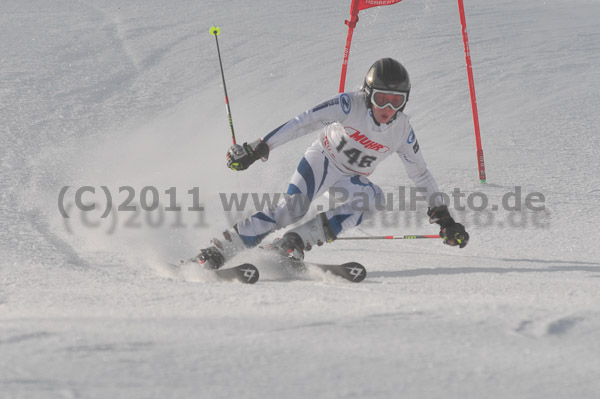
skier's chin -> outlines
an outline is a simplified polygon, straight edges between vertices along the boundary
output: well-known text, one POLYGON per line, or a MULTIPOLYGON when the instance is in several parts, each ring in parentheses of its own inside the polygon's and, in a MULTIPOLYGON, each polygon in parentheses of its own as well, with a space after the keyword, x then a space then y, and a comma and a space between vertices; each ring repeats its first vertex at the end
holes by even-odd
POLYGON ((383 124, 387 124, 391 120, 394 115, 395 114, 388 114, 390 115, 384 114, 383 115, 379 115, 377 119, 378 123, 383 124))

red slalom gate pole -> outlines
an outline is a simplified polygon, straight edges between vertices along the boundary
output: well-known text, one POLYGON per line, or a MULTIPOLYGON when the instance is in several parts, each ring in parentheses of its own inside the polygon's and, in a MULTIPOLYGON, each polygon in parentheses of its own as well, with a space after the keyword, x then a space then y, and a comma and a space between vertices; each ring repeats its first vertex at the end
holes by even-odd
POLYGON ((373 7, 391 5, 399 2, 402 0, 352 0, 350 12, 351 16, 350 20, 346 20, 345 23, 348 27, 348 32, 345 45, 344 56, 342 67, 339 90, 339 93, 343 93, 345 88, 345 82, 347 71, 348 62, 353 32, 359 19, 358 16, 359 11, 373 7))
POLYGON ((485 184, 486 182, 486 178, 484 158, 481 140, 476 97, 470 50, 463 0, 458 0, 458 2, 464 47, 469 84, 475 134, 477 150, 477 158, 480 183, 485 184))
POLYGON ((345 23, 348 27, 348 32, 346 41, 345 46, 344 55, 340 80, 339 93, 343 93, 345 89, 345 82, 347 71, 349 56, 353 33, 354 28, 355 28, 358 21, 358 1, 353 0, 351 7, 351 16, 350 20, 346 20, 345 23))

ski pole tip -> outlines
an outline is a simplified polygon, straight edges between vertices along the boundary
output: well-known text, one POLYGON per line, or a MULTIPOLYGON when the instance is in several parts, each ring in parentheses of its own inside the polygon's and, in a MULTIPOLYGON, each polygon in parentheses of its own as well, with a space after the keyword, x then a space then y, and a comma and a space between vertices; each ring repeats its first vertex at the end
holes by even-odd
POLYGON ((215 36, 219 35, 221 31, 219 27, 215 26, 213 26, 210 30, 211 35, 215 36))

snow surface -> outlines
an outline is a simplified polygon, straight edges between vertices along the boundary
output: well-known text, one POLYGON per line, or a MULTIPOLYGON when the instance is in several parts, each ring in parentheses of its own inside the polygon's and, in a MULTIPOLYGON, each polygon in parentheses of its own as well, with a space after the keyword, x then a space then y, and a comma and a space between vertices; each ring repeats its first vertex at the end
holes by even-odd
MULTIPOLYGON (((467 226, 472 238, 466 249, 448 248, 436 240, 402 241, 342 241, 308 252, 307 259, 321 262, 362 261, 370 276, 358 286, 318 273, 309 279, 291 278, 254 250, 241 257, 260 263, 262 278, 255 286, 217 282, 198 269, 172 274, 161 263, 188 257, 241 215, 223 212, 219 193, 283 191, 312 135, 273 151, 270 160, 240 174, 224 168, 224 154, 230 144, 214 38, 207 32, 214 23, 221 27, 220 43, 238 141, 255 140, 299 112, 336 94, 350 1, 141 1, 26 0, 0 3, 1 98, 0 321, 0 398, 354 398, 597 398, 600 394, 600 253, 598 247, 600 84, 600 3, 596 0, 465 1, 489 184, 479 185, 461 33, 456 2, 435 0, 413 1, 363 11, 354 36, 346 87, 356 89, 373 60, 388 56, 399 59, 410 71, 413 87, 407 109, 429 166, 443 191, 484 192, 493 205, 517 185, 525 193, 542 192, 547 212, 496 212, 494 222, 477 222, 477 212, 453 212, 467 226), (138 208, 143 187, 157 187, 163 208, 169 203, 164 191, 174 186, 182 206, 192 206, 188 191, 197 186, 205 212, 164 212, 162 223, 156 214, 116 212, 104 220, 99 217, 106 203, 100 186, 109 189, 117 206, 126 196, 118 187, 133 186, 138 208), (97 211, 82 214, 72 204, 76 188, 93 185, 97 194, 84 194, 85 202, 97 201, 97 211), (70 219, 63 219, 58 210, 59 191, 66 185, 70 219)), ((351 234, 436 234, 420 211, 381 214, 351 234)), ((389 159, 371 178, 388 192, 410 183, 398 159, 389 159)))

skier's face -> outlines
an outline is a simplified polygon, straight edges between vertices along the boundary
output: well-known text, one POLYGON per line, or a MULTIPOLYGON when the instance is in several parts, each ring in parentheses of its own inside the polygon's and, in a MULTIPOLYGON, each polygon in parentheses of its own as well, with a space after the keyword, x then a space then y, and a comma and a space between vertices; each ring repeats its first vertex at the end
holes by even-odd
POLYGON ((389 91, 377 89, 373 89, 371 96, 371 100, 373 115, 377 123, 382 124, 389 123, 396 113, 398 111, 404 107, 408 98, 408 93, 393 91, 389 91))
POLYGON ((398 111, 396 111, 389 107, 381 108, 374 106, 373 105, 372 109, 373 115, 375 120, 380 124, 387 124, 393 117, 396 113, 398 111))

